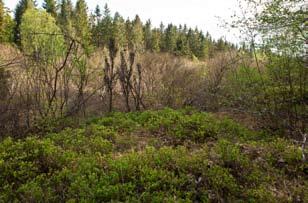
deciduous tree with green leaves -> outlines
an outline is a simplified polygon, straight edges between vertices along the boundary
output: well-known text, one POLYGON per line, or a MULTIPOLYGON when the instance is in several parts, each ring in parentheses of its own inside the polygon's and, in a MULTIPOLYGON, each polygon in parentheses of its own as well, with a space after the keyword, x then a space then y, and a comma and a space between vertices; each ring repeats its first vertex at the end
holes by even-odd
POLYGON ((2 0, 0 0, 0 43, 7 42, 12 42, 13 38, 13 34, 14 22, 11 17, 8 11, 4 8, 4 4, 2 0))
POLYGON ((36 9, 28 9, 23 16, 20 28, 21 30, 21 42, 22 48, 24 52, 31 55, 37 59, 37 60, 41 60, 45 61, 53 60, 58 57, 63 56, 65 48, 64 39, 61 34, 61 30, 56 24, 55 19, 49 14, 45 11, 36 9))
POLYGON ((307 79, 308 74, 307 63, 307 42, 308 38, 307 19, 307 4, 305 0, 244 0, 240 6, 244 12, 242 12, 244 15, 235 16, 232 26, 245 28, 241 30, 255 59, 255 67, 260 80, 259 87, 258 97, 254 97, 253 107, 266 122, 271 129, 279 130, 283 130, 289 137, 303 140, 303 149, 307 138, 308 109, 307 100, 307 90, 308 86, 307 79))

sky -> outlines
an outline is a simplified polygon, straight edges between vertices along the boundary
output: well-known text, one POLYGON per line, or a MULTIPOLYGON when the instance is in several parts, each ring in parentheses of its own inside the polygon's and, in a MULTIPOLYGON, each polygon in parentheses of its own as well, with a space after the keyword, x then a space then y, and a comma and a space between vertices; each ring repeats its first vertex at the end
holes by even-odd
MULTIPOLYGON (((194 28, 197 27, 203 31, 208 32, 216 39, 222 37, 234 43, 238 42, 238 37, 235 30, 231 32, 220 26, 223 24, 221 19, 228 19, 238 7, 237 0, 86 0, 90 12, 95 10, 96 4, 103 8, 106 2, 113 13, 117 11, 125 18, 129 17, 132 20, 137 13, 141 18, 144 23, 147 19, 151 19, 153 26, 158 27, 161 21, 165 24, 172 23, 175 25, 186 24, 190 27, 194 28)), ((13 10, 19 0, 4 0, 5 6, 13 10)), ((42 3, 42 0, 37 0, 39 7, 42 3)), ((74 2, 77 0, 71 0, 74 2)))

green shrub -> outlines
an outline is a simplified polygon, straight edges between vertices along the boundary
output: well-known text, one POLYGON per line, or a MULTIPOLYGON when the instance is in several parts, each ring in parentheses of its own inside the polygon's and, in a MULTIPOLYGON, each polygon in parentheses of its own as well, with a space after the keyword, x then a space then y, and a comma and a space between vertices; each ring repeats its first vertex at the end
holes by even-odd
POLYGON ((126 114, 118 112, 114 113, 113 113, 107 116, 96 120, 95 123, 95 124, 111 128, 112 129, 123 132, 130 132, 134 130, 138 127, 138 123, 137 123, 132 119, 130 118, 130 114, 126 114))
POLYGON ((113 146, 111 142, 106 139, 114 139, 115 134, 112 130, 99 126, 93 125, 86 129, 72 129, 68 128, 64 130, 59 133, 53 134, 48 135, 48 139, 49 138, 57 145, 61 147, 66 150, 71 150, 80 153, 97 153, 106 154, 112 152, 113 146))
POLYGON ((219 198, 227 199, 231 200, 237 196, 239 195, 239 187, 236 182, 235 178, 231 175, 228 169, 223 168, 219 166, 213 166, 208 170, 206 174, 204 174, 207 179, 207 181, 209 185, 208 187, 213 190, 214 190, 216 195, 219 195, 219 198))
POLYGON ((264 145, 267 153, 265 155, 268 161, 274 165, 277 165, 277 163, 282 161, 290 165, 298 163, 300 163, 302 158, 302 153, 300 148, 289 143, 291 142, 285 139, 278 138, 276 139, 275 139, 270 142, 266 142, 264 145))
POLYGON ((222 202, 259 202, 292 201, 296 199, 304 202, 306 185, 302 178, 304 176, 300 150, 287 139, 270 138, 249 130, 228 119, 217 120, 213 115, 205 113, 199 113, 189 109, 178 111, 170 109, 123 114, 119 113, 114 113, 103 118, 93 120, 76 129, 67 128, 59 132, 37 137, 33 136, 22 140, 5 139, 0 142, 0 202, 222 202), (155 147, 150 147, 149 141, 153 139, 161 144, 155 147), (289 195, 279 196, 271 190, 280 192, 289 195), (288 185, 288 190, 280 186, 282 182, 288 185), (138 148, 141 142, 147 142, 142 149, 138 148), (172 145, 165 143, 165 139, 173 141, 172 145), (142 136, 150 136, 149 140, 142 136), (283 159, 283 166, 279 165, 283 159))
POLYGON ((216 156, 217 154, 220 161, 221 160, 222 161, 224 166, 229 167, 233 167, 239 169, 247 168, 249 164, 249 160, 248 157, 241 152, 240 147, 233 143, 223 139, 222 139, 218 141, 214 148, 214 152, 216 156))
POLYGON ((256 188, 250 189, 247 192, 247 201, 250 202, 278 202, 277 198, 275 198, 271 192, 269 190, 269 186, 267 185, 268 186, 261 185, 261 186, 256 188))

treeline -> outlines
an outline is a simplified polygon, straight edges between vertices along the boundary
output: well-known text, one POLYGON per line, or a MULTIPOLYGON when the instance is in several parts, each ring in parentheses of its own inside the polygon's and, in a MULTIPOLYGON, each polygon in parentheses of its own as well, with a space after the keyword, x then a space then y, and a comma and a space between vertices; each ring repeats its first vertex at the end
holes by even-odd
MULTIPOLYGON (((202 59, 213 57, 215 53, 226 50, 230 48, 237 48, 234 44, 228 42, 223 39, 214 40, 209 33, 204 33, 197 28, 190 28, 185 25, 181 25, 177 26, 172 24, 165 25, 161 23, 158 29, 152 26, 151 20, 146 21, 146 23, 142 22, 138 15, 133 19, 124 19, 117 11, 113 17, 106 3, 102 11, 98 5, 93 13, 89 14, 86 2, 83 0, 77 0, 75 7, 70 0, 63 0, 58 3, 54 0, 45 0, 42 6, 46 12, 50 14, 56 21, 57 26, 61 27, 61 33, 67 37, 82 41, 83 45, 89 49, 107 47, 110 40, 114 40, 120 48, 141 51, 162 52, 166 52, 182 56, 196 57, 202 59)), ((4 22, 1 25, 1 29, 6 30, 0 32, 2 37, 0 39, 1 42, 14 42, 21 46, 21 38, 20 27, 23 15, 28 8, 37 8, 37 3, 32 0, 20 0, 14 11, 14 19, 11 19, 8 10, 3 8, 3 4, 1 0, 0 15, 4 22)))

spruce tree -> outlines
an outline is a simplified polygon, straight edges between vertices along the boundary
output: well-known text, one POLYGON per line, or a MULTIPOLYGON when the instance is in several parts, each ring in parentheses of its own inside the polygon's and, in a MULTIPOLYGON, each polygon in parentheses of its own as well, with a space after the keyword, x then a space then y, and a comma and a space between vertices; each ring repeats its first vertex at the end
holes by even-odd
POLYGON ((200 59, 204 58, 206 55, 206 40, 204 35, 202 31, 201 30, 198 34, 198 45, 196 53, 196 56, 200 59))
POLYGON ((61 28, 63 33, 68 36, 71 36, 73 32, 72 21, 73 9, 72 2, 69 0, 62 0, 60 6, 60 12, 58 16, 58 24, 59 24, 61 28))
POLYGON ((178 37, 176 43, 176 54, 179 55, 186 56, 190 54, 190 51, 186 36, 186 30, 181 26, 180 25, 179 30, 178 37))
POLYGON ((190 28, 188 31, 187 35, 187 39, 189 47, 191 51, 191 54, 193 54, 193 56, 197 57, 198 55, 199 49, 201 48, 199 48, 201 41, 200 43, 199 32, 197 28, 194 29, 194 30, 190 28))
POLYGON ((159 28, 160 41, 159 48, 160 46, 160 51, 163 51, 165 46, 164 34, 165 28, 165 24, 164 26, 163 22, 161 22, 159 28))
POLYGON ((76 38, 82 42, 83 46, 84 49, 89 51, 90 39, 91 36, 88 16, 87 11, 87 5, 85 1, 86 0, 77 0, 74 15, 74 23, 73 23, 76 33, 76 38))
POLYGON ((152 50, 152 30, 151 26, 152 26, 150 18, 146 23, 144 27, 144 35, 145 49, 148 50, 152 50))
POLYGON ((177 30, 176 26, 174 26, 171 24, 169 24, 166 29, 165 32, 164 41, 164 45, 165 45, 163 50, 168 52, 173 53, 175 51, 177 38, 177 30))
POLYGON ((15 17, 14 17, 16 25, 15 24, 14 33, 14 40, 16 44, 20 45, 20 26, 23 14, 24 14, 26 10, 30 8, 34 8, 36 4, 36 2, 32 0, 20 0, 15 9, 15 17))
POLYGON ((100 20, 102 16, 101 11, 99 5, 97 5, 95 9, 95 15, 97 22, 97 24, 100 20))
POLYGON ((99 23, 99 27, 100 33, 99 31, 99 36, 101 36, 103 43, 102 42, 103 47, 107 46, 108 45, 110 40, 112 36, 113 24, 113 20, 110 13, 110 9, 109 9, 107 4, 105 4, 104 9, 103 16, 103 20, 102 18, 100 25, 99 23))
POLYGON ((95 9, 94 14, 91 15, 91 26, 92 40, 92 44, 96 46, 96 47, 100 47, 102 44, 102 37, 100 33, 101 27, 101 19, 102 15, 101 10, 98 4, 95 9))
POLYGON ((143 30, 143 26, 140 18, 137 14, 132 24, 132 35, 131 42, 133 50, 138 52, 142 52, 144 49, 144 45, 143 30))
POLYGON ((113 23, 112 36, 111 36, 115 41, 117 47, 120 48, 125 48, 127 43, 125 26, 125 22, 122 16, 117 12, 116 12, 113 19, 113 23))
POLYGON ((57 8, 56 1, 54 0, 44 0, 43 4, 43 8, 55 18, 57 17, 57 8))
POLYGON ((152 53, 153 52, 157 52, 156 53, 160 51, 161 37, 161 33, 159 29, 154 29, 152 32, 151 48, 152 53))
POLYGON ((125 23, 125 32, 128 45, 128 48, 131 49, 132 49, 132 34, 133 28, 132 23, 129 18, 128 18, 125 23))

